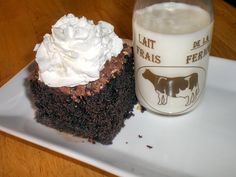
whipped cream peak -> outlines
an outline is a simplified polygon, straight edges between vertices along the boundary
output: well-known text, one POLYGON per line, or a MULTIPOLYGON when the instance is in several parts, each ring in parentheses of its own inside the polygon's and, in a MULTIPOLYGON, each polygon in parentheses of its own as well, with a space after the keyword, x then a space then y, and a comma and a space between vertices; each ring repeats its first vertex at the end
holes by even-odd
POLYGON ((52 27, 52 34, 45 34, 42 44, 37 44, 34 50, 37 51, 36 56, 36 61, 39 67, 39 79, 47 85, 51 87, 60 87, 64 86, 71 87, 78 85, 83 85, 100 78, 100 72, 103 68, 106 61, 111 59, 112 56, 116 57, 121 51, 123 47, 123 42, 114 32, 114 27, 110 24, 100 20, 96 26, 92 20, 89 20, 85 17, 78 18, 72 14, 68 14, 59 19, 52 27))

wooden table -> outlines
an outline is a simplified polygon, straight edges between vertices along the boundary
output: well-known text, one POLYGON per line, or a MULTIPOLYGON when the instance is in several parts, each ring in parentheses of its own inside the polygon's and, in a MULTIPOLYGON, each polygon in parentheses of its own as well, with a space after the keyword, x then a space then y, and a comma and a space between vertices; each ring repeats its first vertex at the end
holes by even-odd
MULTIPOLYGON (((71 12, 78 16, 85 16, 95 21, 104 20, 112 23, 115 27, 117 34, 123 38, 131 38, 131 22, 134 0, 117 0, 115 1, 107 0, 22 0, 0 0, 0 87, 33 59, 35 54, 33 51, 35 44, 42 41, 42 37, 46 32, 50 32, 50 27, 59 18, 65 14, 71 12)), ((13 136, 0 131, 0 177, 29 177, 44 176, 63 177, 61 176, 71 177, 82 176, 87 177, 91 176, 95 177, 102 176, 114 176, 114 175, 74 159, 65 156, 13 136)), ((215 0, 215 25, 211 55, 236 60, 236 12, 235 8, 220 0, 215 0)))

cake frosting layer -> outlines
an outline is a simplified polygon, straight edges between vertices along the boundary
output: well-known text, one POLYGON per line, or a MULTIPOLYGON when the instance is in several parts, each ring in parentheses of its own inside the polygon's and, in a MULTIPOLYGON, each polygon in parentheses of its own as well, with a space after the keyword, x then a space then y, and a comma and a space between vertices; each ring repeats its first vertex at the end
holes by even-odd
POLYGON ((94 81, 100 78, 100 71, 104 68, 104 64, 113 57, 116 57, 121 51, 123 47, 123 42, 114 32, 114 27, 110 24, 100 20, 96 26, 93 21, 89 20, 84 17, 78 18, 71 14, 69 14, 59 19, 52 27, 52 34, 46 34, 42 43, 36 45, 35 50, 37 51, 36 56, 36 61, 39 67, 39 80, 51 87, 73 87, 79 85, 84 85, 92 81, 94 81))

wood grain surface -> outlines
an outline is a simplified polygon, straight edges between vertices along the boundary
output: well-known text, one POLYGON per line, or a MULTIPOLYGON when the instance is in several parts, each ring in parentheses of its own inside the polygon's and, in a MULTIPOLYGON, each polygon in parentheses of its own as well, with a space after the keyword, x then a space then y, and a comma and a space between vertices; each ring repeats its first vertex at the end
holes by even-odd
MULTIPOLYGON (((0 0, 0 87, 5 83, 21 69, 34 59, 35 54, 33 51, 35 44, 41 42, 45 33, 50 32, 51 25, 55 23, 57 19, 67 13, 71 12, 78 16, 85 16, 95 21, 102 20, 108 21, 114 25, 116 33, 123 38, 132 38, 132 32, 131 23, 134 0, 44 0, 0 0)), ((92 166, 46 149, 0 131, 0 177, 35 177, 39 176, 58 177, 75 177, 79 176, 84 177, 88 177, 115 176, 109 173, 92 166)), ((236 60, 236 12, 235 8, 221 0, 214 0, 215 16, 215 23, 211 55, 236 60)))

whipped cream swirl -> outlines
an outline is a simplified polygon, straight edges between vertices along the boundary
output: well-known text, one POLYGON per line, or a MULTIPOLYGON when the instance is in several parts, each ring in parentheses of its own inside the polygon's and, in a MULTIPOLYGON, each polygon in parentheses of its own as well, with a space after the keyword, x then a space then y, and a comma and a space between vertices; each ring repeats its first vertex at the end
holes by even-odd
POLYGON ((43 81, 47 85, 51 87, 60 87, 65 86, 70 87, 87 84, 88 82, 97 80, 100 76, 100 71, 103 69, 105 62, 113 56, 117 56, 121 51, 123 47, 123 42, 114 32, 114 27, 110 24, 100 20, 96 26, 91 20, 87 20, 85 17, 77 18, 73 14, 69 14, 59 19, 52 27, 52 34, 46 34, 42 43, 36 45, 35 49, 36 53, 36 61, 39 67, 39 80, 43 81))

